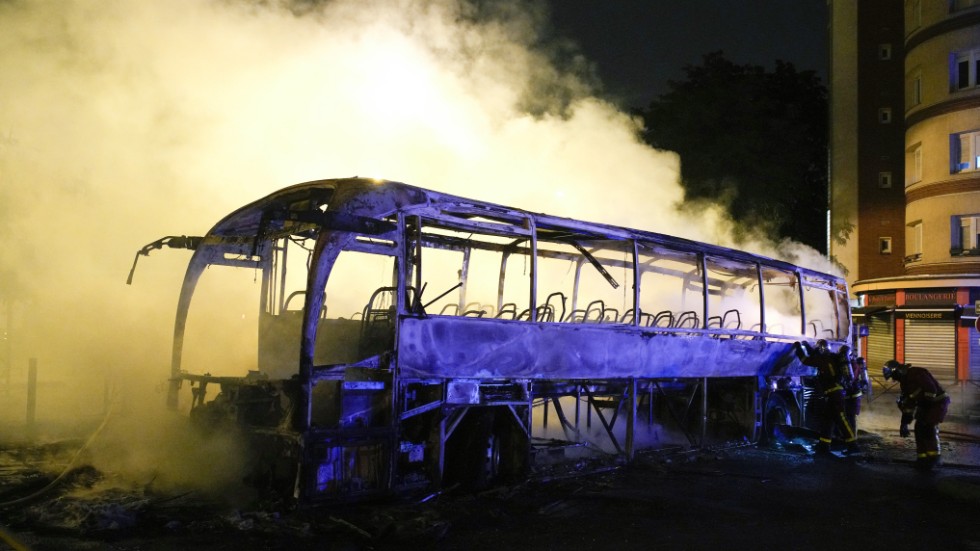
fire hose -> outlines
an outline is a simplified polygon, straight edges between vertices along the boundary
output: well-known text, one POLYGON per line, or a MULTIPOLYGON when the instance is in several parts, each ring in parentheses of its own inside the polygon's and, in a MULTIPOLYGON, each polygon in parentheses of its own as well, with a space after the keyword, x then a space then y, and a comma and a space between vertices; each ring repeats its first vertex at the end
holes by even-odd
POLYGON ((63 481, 74 468, 78 459, 84 451, 88 449, 105 428, 114 410, 114 405, 115 401, 113 400, 98 428, 94 431, 82 446, 75 453, 62 472, 54 479, 42 488, 29 495, 6 502, 0 502, 0 509, 4 509, 25 504, 34 500, 50 491, 63 481))

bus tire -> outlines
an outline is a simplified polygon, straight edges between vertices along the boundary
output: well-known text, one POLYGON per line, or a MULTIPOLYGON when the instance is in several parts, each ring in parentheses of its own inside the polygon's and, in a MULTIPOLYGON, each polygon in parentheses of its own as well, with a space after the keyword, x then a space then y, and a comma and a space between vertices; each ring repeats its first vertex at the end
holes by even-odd
POLYGON ((459 484, 461 488, 473 491, 484 490, 494 485, 518 479, 525 473, 527 452, 527 439, 508 413, 503 411, 498 415, 494 409, 488 408, 482 411, 471 411, 468 417, 458 428, 447 450, 446 474, 448 484, 459 484))

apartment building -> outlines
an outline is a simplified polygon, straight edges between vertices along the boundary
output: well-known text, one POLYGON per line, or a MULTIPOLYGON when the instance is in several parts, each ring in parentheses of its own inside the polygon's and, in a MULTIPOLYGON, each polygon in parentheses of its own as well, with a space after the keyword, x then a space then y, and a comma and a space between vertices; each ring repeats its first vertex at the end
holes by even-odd
POLYGON ((831 67, 830 76, 831 117, 831 253, 845 268, 857 306, 853 310, 855 322, 866 328, 860 345, 874 372, 890 357, 929 368, 944 382, 980 382, 980 335, 976 328, 976 304, 980 297, 980 0, 830 0, 831 67))

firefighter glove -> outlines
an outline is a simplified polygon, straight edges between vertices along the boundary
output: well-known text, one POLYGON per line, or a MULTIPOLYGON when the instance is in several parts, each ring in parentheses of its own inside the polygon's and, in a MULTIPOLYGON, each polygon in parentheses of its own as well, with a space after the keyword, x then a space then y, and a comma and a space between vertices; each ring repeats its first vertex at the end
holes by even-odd
POLYGON ((900 426, 899 432, 901 437, 909 437, 910 435, 910 431, 907 423, 902 423, 900 426))

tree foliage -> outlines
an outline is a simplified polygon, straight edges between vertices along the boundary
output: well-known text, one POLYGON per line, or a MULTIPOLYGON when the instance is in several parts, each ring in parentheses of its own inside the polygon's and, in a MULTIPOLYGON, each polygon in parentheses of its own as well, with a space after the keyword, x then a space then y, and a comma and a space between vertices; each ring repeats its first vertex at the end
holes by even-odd
POLYGON ((726 204, 732 216, 747 231, 761 231, 773 238, 789 237, 826 252, 827 167, 827 91, 813 71, 798 72, 791 63, 778 61, 771 73, 759 66, 737 65, 726 59, 721 51, 704 55, 702 65, 685 67, 687 80, 669 82, 669 90, 639 113, 645 122, 644 139, 653 147, 678 152, 681 158, 681 176, 687 200, 714 200, 726 204))

